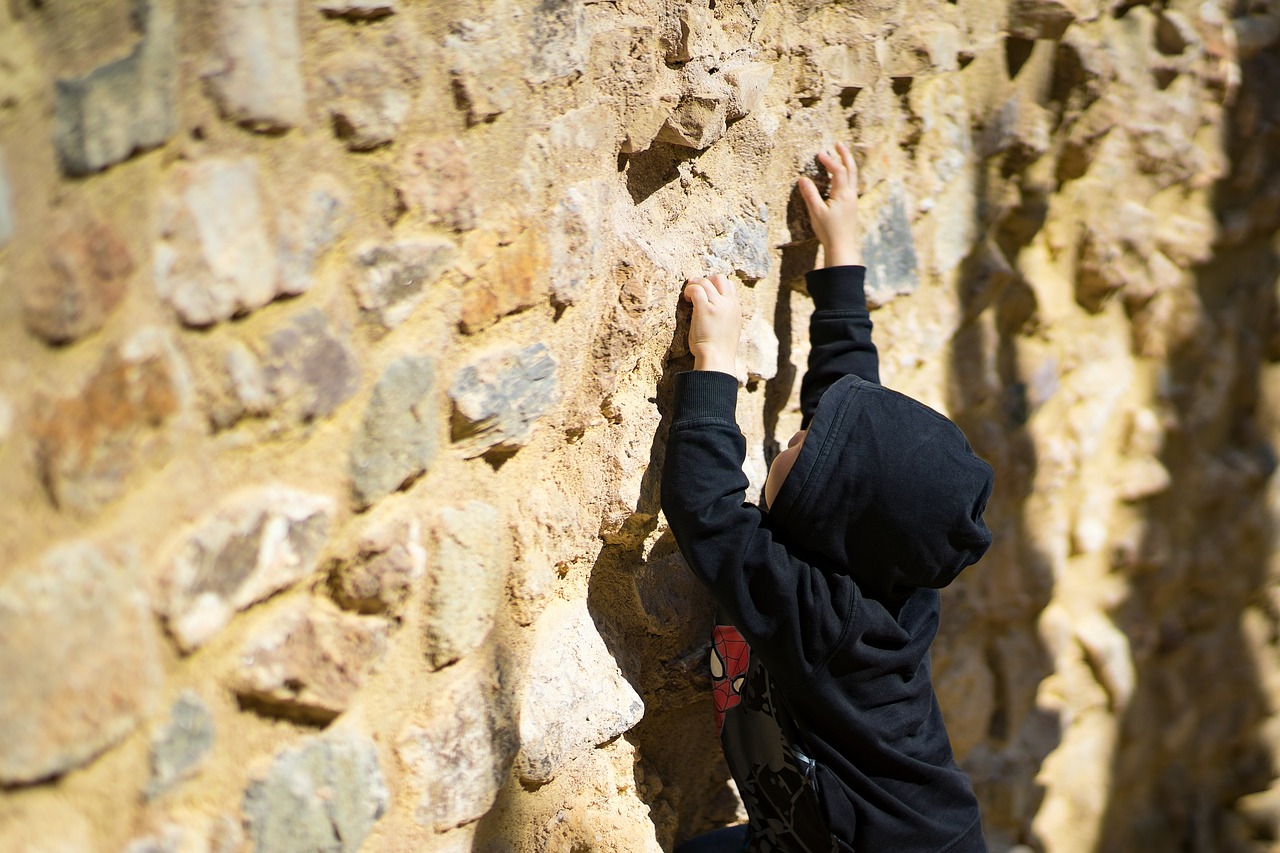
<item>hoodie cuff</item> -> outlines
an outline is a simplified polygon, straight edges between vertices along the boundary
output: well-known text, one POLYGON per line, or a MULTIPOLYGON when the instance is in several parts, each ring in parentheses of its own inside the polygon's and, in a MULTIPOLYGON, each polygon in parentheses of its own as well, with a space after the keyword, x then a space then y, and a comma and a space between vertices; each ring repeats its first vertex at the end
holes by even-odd
POLYGON ((854 308, 866 309, 866 300, 864 287, 866 267, 861 265, 846 265, 813 270, 806 274, 806 282, 809 293, 813 300, 815 311, 854 308))
POLYGON ((681 421, 707 417, 724 419, 736 423, 736 402, 738 390, 738 382, 736 377, 723 372, 707 370, 692 370, 676 374, 674 381, 673 425, 681 421))

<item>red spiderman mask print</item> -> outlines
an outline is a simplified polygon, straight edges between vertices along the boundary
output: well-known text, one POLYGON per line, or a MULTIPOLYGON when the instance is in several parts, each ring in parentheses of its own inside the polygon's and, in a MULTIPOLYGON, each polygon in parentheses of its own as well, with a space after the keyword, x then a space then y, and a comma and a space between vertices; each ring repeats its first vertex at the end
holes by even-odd
POLYGON ((739 704, 750 657, 750 649, 742 635, 732 626, 718 625, 713 628, 713 641, 710 659, 710 667, 714 685, 713 692, 717 730, 722 730, 726 712, 739 704))

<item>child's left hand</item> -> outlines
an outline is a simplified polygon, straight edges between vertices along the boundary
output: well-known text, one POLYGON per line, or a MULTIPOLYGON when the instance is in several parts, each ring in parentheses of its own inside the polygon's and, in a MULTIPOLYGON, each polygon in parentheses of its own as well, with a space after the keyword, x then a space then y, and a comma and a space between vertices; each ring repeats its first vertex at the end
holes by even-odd
POLYGON ((693 316, 688 335, 689 348, 695 359, 695 370, 713 370, 736 375, 736 357, 742 326, 741 311, 736 283, 724 275, 715 274, 708 278, 689 279, 681 296, 693 304, 693 316))

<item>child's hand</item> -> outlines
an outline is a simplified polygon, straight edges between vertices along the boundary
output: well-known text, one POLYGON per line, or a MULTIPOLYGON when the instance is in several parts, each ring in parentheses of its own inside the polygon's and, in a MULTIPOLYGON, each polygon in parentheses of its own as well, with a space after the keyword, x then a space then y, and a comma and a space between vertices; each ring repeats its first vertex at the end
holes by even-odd
POLYGON ((824 201, 813 181, 805 176, 799 179, 799 189, 808 210, 813 229, 823 246, 826 267, 862 264, 858 215, 858 177, 856 164, 851 151, 842 143, 836 143, 838 158, 827 152, 818 153, 818 159, 827 170, 831 178, 829 197, 824 201))
POLYGON ((693 315, 688 334, 689 350, 695 356, 695 370, 715 370, 736 376, 736 358, 742 323, 737 286, 732 280, 721 274, 715 274, 708 278, 689 279, 681 297, 693 303, 693 315))

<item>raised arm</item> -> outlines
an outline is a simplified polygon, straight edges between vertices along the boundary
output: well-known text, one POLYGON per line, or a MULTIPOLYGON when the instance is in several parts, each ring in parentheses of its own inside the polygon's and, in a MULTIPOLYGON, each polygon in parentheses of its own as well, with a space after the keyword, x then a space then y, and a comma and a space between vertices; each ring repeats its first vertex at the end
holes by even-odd
POLYGON ((737 380, 730 374, 709 370, 693 370, 675 376, 674 415, 667 442, 661 485, 661 505, 683 556, 769 671, 785 682, 806 680, 825 664, 849 627, 860 595, 855 584, 846 574, 822 571, 799 559, 773 538, 760 509, 746 500, 747 478, 742 470, 747 445, 735 419, 737 380))
POLYGON ((807 371, 801 386, 802 429, 807 429, 821 396, 830 385, 845 375, 853 374, 872 382, 879 383, 878 354, 872 340, 872 323, 867 309, 864 289, 866 269, 862 264, 858 209, 858 171, 852 152, 841 142, 834 153, 822 152, 817 157, 830 174, 831 188, 827 199, 823 199, 815 184, 805 176, 799 180, 799 188, 808 210, 814 231, 822 244, 825 268, 815 269, 805 277, 815 307, 810 319, 810 351, 807 371))
POLYGON ((807 370, 802 380, 800 397, 802 416, 801 429, 807 429, 822 395, 830 385, 846 375, 853 374, 867 381, 879 383, 878 352, 872 340, 873 324, 866 306, 864 290, 865 266, 840 266, 814 270, 805 276, 815 307, 809 322, 810 348, 807 370))

